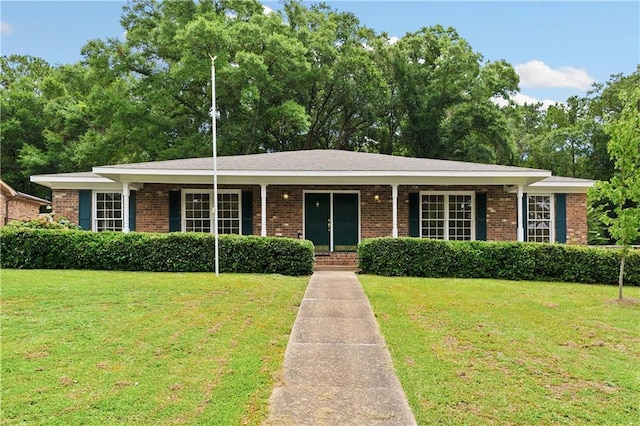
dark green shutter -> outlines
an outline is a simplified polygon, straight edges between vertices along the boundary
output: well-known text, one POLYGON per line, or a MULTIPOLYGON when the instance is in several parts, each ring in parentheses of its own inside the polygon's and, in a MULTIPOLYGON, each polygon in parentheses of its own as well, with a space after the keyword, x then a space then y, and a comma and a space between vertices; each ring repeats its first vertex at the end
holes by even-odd
POLYGON ((555 195, 555 241, 561 243, 566 243, 566 194, 560 193, 555 195))
POLYGON ((487 193, 476 193, 475 201, 476 203, 475 215, 476 225, 476 240, 485 241, 487 240, 487 229, 486 225, 487 211, 487 193))
POLYGON ((136 227, 136 195, 137 191, 130 191, 129 202, 129 226, 131 231, 135 231, 136 227))
POLYGON ((87 230, 91 230, 92 202, 92 190, 79 190, 79 207, 78 224, 82 229, 87 230))
POLYGON ((169 191, 169 232, 181 232, 181 195, 180 191, 169 191))
POLYGON ((523 240, 527 242, 528 236, 528 197, 526 193, 523 194, 522 203, 522 214, 523 236, 523 240))
POLYGON ((253 235, 253 191, 242 191, 242 198, 241 202, 242 206, 242 235, 253 235))
POLYGON ((420 237, 420 200, 419 193, 408 193, 409 209, 409 237, 420 237))

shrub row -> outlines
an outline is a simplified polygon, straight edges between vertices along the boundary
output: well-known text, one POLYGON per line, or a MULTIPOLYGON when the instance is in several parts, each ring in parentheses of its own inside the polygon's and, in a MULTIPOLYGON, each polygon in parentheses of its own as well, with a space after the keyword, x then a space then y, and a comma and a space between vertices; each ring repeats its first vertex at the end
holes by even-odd
MULTIPOLYGON (((537 280, 613 284, 617 284, 621 252, 616 250, 559 244, 548 244, 505 242, 464 242, 409 238, 375 238, 363 240, 358 247, 359 268, 365 273, 394 276, 481 278, 489 278, 515 280, 537 280)), ((624 283, 630 285, 640 285, 640 253, 632 252, 626 260, 624 283)))
MULTIPOLYGON (((4 268, 43 269, 82 269, 105 270, 186 272, 199 272, 214 271, 215 245, 213 234, 179 233, 160 234, 148 233, 92 232, 67 230, 13 229, 1 228, 0 233, 0 265, 4 268)), ((312 273, 314 258, 313 244, 308 241, 283 238, 227 235, 219 235, 220 272, 255 273, 276 273, 286 275, 307 275, 312 273)))

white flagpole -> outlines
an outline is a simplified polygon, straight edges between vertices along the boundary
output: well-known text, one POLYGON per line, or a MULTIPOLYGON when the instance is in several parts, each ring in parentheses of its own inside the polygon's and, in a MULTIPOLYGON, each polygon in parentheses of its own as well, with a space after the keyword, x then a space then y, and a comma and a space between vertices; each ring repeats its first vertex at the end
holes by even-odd
POLYGON ((214 62, 217 57, 213 57, 209 55, 211 59, 212 91, 212 140, 213 162, 213 179, 214 191, 213 210, 214 222, 213 226, 214 230, 215 258, 215 276, 219 276, 219 246, 218 223, 218 198, 217 175, 217 147, 216 132, 217 134, 216 125, 216 102, 215 79, 215 66, 214 62))

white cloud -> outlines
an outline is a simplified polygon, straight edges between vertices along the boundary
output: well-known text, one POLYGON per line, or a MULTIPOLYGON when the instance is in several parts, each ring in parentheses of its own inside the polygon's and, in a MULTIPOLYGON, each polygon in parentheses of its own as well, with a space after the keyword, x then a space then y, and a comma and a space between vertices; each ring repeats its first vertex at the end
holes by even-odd
POLYGON ((581 90, 588 90, 591 86, 595 79, 588 74, 585 70, 568 66, 557 69, 553 69, 543 62, 535 59, 524 64, 515 65, 515 70, 520 77, 520 82, 523 87, 552 87, 557 88, 561 87, 568 88, 575 88, 581 90))
POLYGON ((388 39, 387 43, 391 45, 396 44, 399 40, 400 39, 396 36, 393 36, 388 39))
POLYGON ((12 34, 13 32, 13 26, 10 24, 4 21, 1 21, 0 24, 0 31, 2 36, 8 36, 12 34))
POLYGON ((263 6, 263 13, 264 15, 268 15, 274 12, 273 9, 270 8, 264 5, 263 6))
MULTIPOLYGON (((512 101, 519 105, 530 104, 542 103, 542 109, 545 110, 549 108, 549 106, 555 105, 557 103, 563 103, 554 100, 546 99, 541 100, 521 93, 518 93, 510 98, 512 101)), ((491 99, 496 105, 502 106, 507 106, 509 103, 509 101, 501 97, 495 97, 491 99)))

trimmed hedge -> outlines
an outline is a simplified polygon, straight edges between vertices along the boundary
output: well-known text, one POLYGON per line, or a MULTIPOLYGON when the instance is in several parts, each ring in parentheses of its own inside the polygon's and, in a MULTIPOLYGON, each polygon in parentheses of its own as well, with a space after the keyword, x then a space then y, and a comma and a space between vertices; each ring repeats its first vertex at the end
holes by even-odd
MULTIPOLYGON (((145 233, 95 232, 64 230, 12 229, 1 228, 0 233, 0 265, 4 268, 35 269, 81 269, 104 270, 185 272, 214 272, 215 244, 213 235, 196 233, 145 233)), ((314 258, 314 250, 311 241, 284 238, 226 235, 219 235, 220 266, 220 272, 250 273, 274 273, 286 275, 308 275, 312 273, 314 258)))
MULTIPOLYGON (((620 251, 616 250, 559 244, 520 243, 514 242, 489 242, 473 241, 465 242, 410 238, 375 238, 362 241, 358 247, 359 268, 365 273, 392 276, 479 278, 487 278, 517 280, 536 280, 612 284, 617 284, 619 271, 620 251)), ((625 266, 625 285, 640 285, 640 253, 632 252, 627 258, 625 266)))

